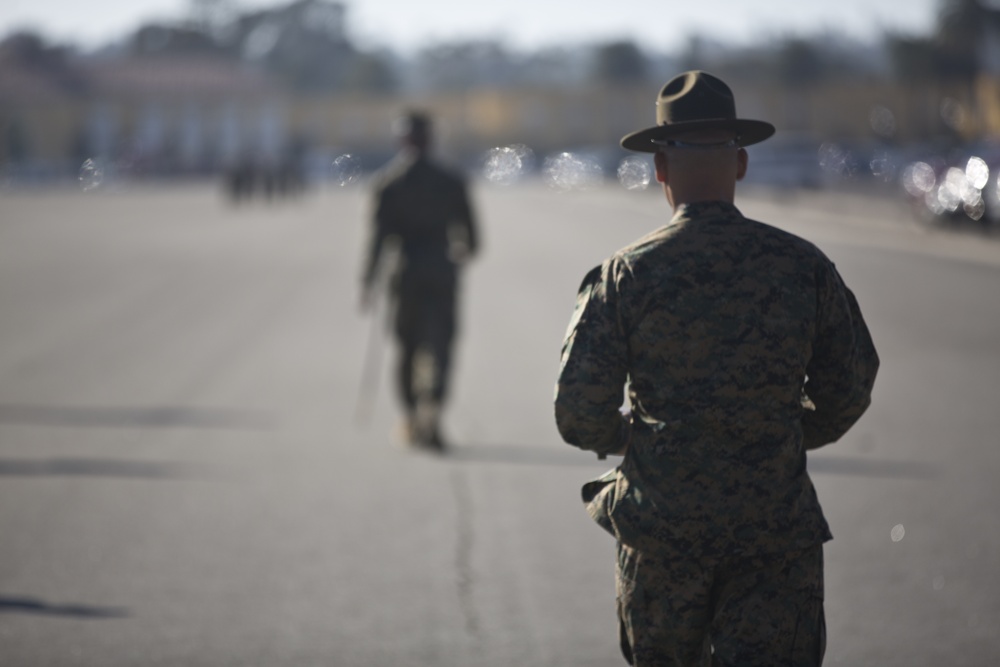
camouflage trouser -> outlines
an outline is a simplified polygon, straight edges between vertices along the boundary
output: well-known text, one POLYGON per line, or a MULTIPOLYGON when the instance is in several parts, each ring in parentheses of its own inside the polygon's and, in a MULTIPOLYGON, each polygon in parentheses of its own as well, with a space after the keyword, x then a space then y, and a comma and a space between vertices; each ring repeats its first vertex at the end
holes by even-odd
POLYGON ((419 400, 426 399, 441 403, 446 395, 450 372, 452 343, 456 333, 456 292, 454 279, 434 282, 411 279, 400 284, 397 294, 395 329, 400 348, 397 382, 400 399, 408 409, 414 408, 419 400), (422 364, 424 372, 420 372, 422 364))
POLYGON ((619 543, 616 581, 622 651, 629 663, 638 667, 698 666, 741 667, 817 667, 822 664, 826 639, 823 603, 823 567, 822 544, 795 553, 705 561, 669 559, 653 553, 641 552, 619 543))

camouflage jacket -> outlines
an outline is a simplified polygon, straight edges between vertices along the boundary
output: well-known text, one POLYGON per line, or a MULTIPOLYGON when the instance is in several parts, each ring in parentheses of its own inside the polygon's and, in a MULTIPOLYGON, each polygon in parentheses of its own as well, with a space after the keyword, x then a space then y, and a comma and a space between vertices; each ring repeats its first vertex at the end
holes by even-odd
POLYGON ((461 245, 468 256, 476 253, 478 242, 477 228, 464 181, 458 176, 425 157, 402 153, 375 176, 375 201, 371 239, 365 259, 362 280, 365 285, 371 285, 376 274, 378 262, 388 239, 395 239, 399 245, 401 266, 397 268, 405 276, 410 273, 419 278, 421 274, 446 274, 455 268, 454 247, 461 245))
POLYGON ((839 439, 867 409, 879 361, 854 295, 842 281, 832 262, 809 241, 745 217, 729 202, 707 202, 680 207, 669 224, 616 253, 584 278, 563 347, 555 400, 556 423, 565 442, 604 454, 629 446, 620 468, 583 488, 593 517, 626 544, 699 556, 776 552, 818 544, 831 537, 806 468, 806 451, 839 439), (622 416, 623 391, 627 391, 632 415, 622 416))

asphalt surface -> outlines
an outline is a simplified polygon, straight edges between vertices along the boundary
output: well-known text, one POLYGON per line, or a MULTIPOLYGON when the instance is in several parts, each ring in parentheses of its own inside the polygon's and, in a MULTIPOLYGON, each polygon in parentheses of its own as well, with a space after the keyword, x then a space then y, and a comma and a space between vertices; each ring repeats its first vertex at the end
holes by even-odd
MULTIPOLYGON (((484 254, 468 271, 453 401, 445 426, 452 449, 445 458, 406 451, 392 437, 399 416, 391 392, 391 352, 376 355, 378 385, 371 401, 358 398, 367 347, 386 340, 356 308, 367 199, 360 187, 312 192, 300 200, 230 206, 213 186, 0 193, 0 666, 176 666, 591 666, 620 664, 614 608, 613 541, 587 518, 578 498, 579 485, 613 465, 561 444, 552 422, 551 399, 561 341, 580 277, 610 252, 665 222, 669 211, 659 195, 609 187, 570 195, 533 185, 504 188, 477 185, 474 194, 484 232, 484 254)), ((756 191, 737 198, 744 213, 803 234, 829 253, 858 297, 883 361, 871 410, 844 440, 810 455, 809 466, 836 539, 826 546, 828 665, 979 666, 1000 660, 1000 488, 995 479, 1000 467, 1000 243, 997 238, 921 227, 897 203, 820 193, 775 197, 756 191)))

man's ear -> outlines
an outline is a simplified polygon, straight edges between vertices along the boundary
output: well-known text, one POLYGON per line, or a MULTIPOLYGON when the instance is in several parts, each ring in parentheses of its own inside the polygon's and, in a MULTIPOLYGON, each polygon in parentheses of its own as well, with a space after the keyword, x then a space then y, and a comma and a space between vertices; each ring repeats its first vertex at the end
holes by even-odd
POLYGON ((741 147, 738 151, 737 156, 738 163, 737 164, 737 181, 741 180, 745 177, 747 170, 749 157, 746 149, 741 147))
POLYGON ((666 183, 668 170, 667 167, 667 159, 665 154, 661 151, 654 152, 654 162, 656 181, 662 183, 666 183))

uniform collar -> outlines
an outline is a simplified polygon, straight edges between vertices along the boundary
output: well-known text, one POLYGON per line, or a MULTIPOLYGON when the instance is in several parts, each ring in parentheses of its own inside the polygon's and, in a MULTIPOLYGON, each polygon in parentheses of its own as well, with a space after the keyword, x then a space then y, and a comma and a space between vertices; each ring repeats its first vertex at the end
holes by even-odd
POLYGON ((676 209, 672 218, 672 223, 684 220, 693 220, 709 218, 743 216, 733 202, 720 200, 696 202, 681 205, 676 209))

